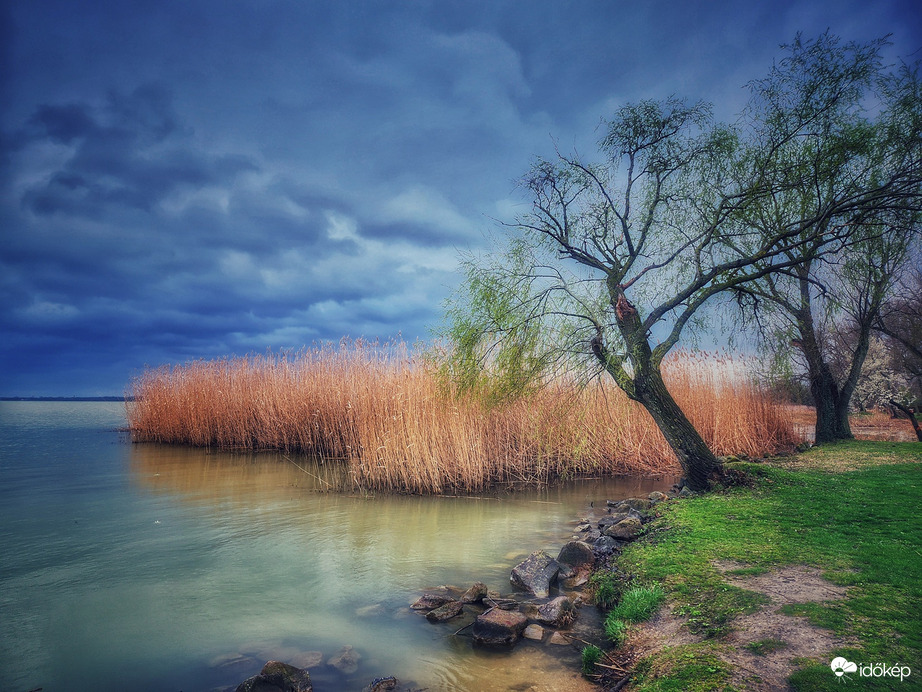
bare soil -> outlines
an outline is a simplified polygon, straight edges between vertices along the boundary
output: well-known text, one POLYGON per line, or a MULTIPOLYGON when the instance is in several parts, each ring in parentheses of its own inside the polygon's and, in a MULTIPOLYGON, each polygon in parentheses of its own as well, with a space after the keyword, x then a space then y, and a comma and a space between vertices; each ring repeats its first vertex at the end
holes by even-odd
MULTIPOLYGON (((786 604, 819 602, 842 599, 846 596, 846 589, 824 580, 819 570, 799 565, 789 565, 764 574, 745 576, 726 574, 747 566, 725 560, 714 565, 723 573, 727 582, 738 587, 765 594, 771 601, 754 613, 740 616, 735 620, 733 629, 716 650, 716 654, 729 665, 734 672, 730 684, 738 688, 759 692, 774 692, 788 689, 787 679, 795 670, 795 659, 829 660, 831 650, 851 643, 809 623, 806 618, 783 614, 779 609, 786 604), (756 647, 761 653, 746 647, 751 644, 762 645, 756 647)), ((698 642, 702 639, 694 635, 684 626, 684 619, 673 615, 668 603, 654 618, 639 628, 632 637, 629 646, 636 660, 666 648, 698 642)))

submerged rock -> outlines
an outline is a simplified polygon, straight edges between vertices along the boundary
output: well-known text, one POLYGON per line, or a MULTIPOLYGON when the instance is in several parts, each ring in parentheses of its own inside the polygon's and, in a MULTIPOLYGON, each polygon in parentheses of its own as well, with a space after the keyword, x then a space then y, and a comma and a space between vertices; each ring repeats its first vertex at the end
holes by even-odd
POLYGON ((312 692, 313 688, 307 671, 279 661, 268 661, 259 674, 248 679, 236 687, 236 692, 312 692))
POLYGON ((475 644, 487 646, 513 646, 521 636, 527 624, 527 617, 522 612, 497 609, 492 609, 478 616, 473 625, 473 638, 475 644))
POLYGON ((351 646, 346 645, 342 647, 339 652, 327 661, 329 665, 339 670, 345 674, 350 675, 356 672, 358 668, 358 662, 362 656, 351 646))
POLYGON ((546 598, 549 594, 550 587, 556 579, 559 571, 559 566, 557 562, 543 551, 536 551, 512 570, 510 581, 514 588, 530 593, 540 598, 546 598))
POLYGON ((542 641, 545 632, 544 628, 537 624, 532 623, 528 625, 524 630, 522 636, 527 639, 537 641, 542 641))

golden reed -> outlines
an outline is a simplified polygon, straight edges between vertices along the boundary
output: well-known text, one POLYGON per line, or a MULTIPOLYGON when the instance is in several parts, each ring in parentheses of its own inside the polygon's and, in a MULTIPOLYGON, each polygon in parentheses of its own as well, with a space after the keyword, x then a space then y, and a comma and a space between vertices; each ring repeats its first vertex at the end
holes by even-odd
MULTIPOLYGON (((447 395, 442 380, 424 358, 411 355, 404 344, 380 345, 346 341, 337 347, 324 346, 298 352, 200 361, 148 370, 131 382, 127 415, 134 440, 209 446, 227 449, 269 449, 303 453, 348 464, 357 488, 425 493, 477 491, 496 484, 543 483, 557 478, 601 474, 659 474, 680 472, 676 459, 648 414, 607 380, 580 387, 558 383, 502 405, 489 407, 474 397, 447 395)), ((793 428, 782 407, 739 375, 739 362, 714 356, 680 353, 665 368, 669 388, 716 454, 766 455, 796 441, 793 428)))

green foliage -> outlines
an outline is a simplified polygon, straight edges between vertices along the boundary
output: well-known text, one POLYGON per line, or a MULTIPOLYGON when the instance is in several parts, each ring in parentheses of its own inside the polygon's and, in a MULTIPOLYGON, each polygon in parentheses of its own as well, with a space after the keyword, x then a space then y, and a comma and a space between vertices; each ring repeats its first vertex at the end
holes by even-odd
POLYGON ((582 674, 588 676, 594 674, 596 664, 600 661, 603 655, 603 651, 597 645, 589 644, 582 649, 581 660, 582 664, 581 668, 582 674))
POLYGON ((623 644, 627 638, 628 624, 622 620, 614 616, 613 612, 609 612, 604 622, 603 628, 606 636, 615 646, 619 646, 623 644))
POLYGON ((617 604, 621 594, 621 580, 617 573, 609 570, 596 570, 589 579, 589 588, 595 605, 605 610, 609 610, 617 604))
POLYGON ((610 612, 617 618, 634 623, 648 620, 656 611, 665 598, 665 594, 662 588, 658 584, 648 587, 633 587, 624 592, 620 601, 616 607, 610 612))

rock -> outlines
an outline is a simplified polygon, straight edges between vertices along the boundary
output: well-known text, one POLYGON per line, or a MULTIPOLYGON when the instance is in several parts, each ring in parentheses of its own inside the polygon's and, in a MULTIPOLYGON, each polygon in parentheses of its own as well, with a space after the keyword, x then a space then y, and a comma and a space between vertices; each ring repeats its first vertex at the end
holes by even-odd
POLYGON ((567 645, 571 643, 570 638, 560 632, 554 632, 551 636, 548 641, 549 644, 558 645, 567 645))
POLYGON ((379 603, 356 608, 355 614, 359 617, 371 617, 383 615, 385 613, 385 609, 383 605, 379 603))
POLYGON ((542 640, 545 632, 544 628, 537 624, 529 624, 524 630, 522 636, 527 639, 538 641, 542 640))
POLYGON ((350 675, 356 672, 358 668, 358 662, 362 656, 353 648, 353 646, 343 646, 341 650, 327 661, 329 665, 339 670, 345 674, 350 675))
POLYGON ((430 611, 426 614, 426 618, 431 622, 442 622, 457 616, 463 611, 463 603, 460 601, 452 601, 430 611))
POLYGON ((376 678, 371 684, 363 688, 363 692, 390 692, 398 689, 399 685, 399 681, 396 677, 390 676, 388 677, 376 678))
POLYGON ((460 598, 460 602, 467 604, 481 602, 484 598, 488 596, 488 590, 485 584, 481 582, 475 582, 460 598))
POLYGON ((576 618, 576 609, 572 601, 567 596, 560 596, 539 607, 537 619, 539 623, 555 628, 566 627, 576 618))
POLYGON ((237 686, 236 692, 312 692, 312 686, 308 672, 288 664, 277 661, 268 661, 259 674, 250 678, 237 686))
POLYGON ((433 593, 425 593, 409 607, 414 610, 431 610, 442 606, 455 600, 446 595, 433 593))
POLYGON ((563 587, 572 589, 585 584, 591 575, 595 564, 595 556, 591 547, 584 542, 572 541, 563 546, 557 558, 560 569, 558 577, 563 587))
POLYGON ((530 593, 540 598, 546 598, 549 594, 550 587, 556 579, 559 569, 558 563, 543 551, 535 551, 527 559, 515 567, 512 571, 510 580, 514 588, 530 593))
POLYGON ((603 535, 594 541, 593 546, 593 551, 598 555, 604 557, 621 551, 625 543, 610 536, 603 535))
POLYGON ((598 524, 599 529, 604 533, 606 527, 616 524, 627 518, 634 518, 642 522, 643 516, 636 510, 629 507, 624 507, 622 510, 614 511, 609 515, 599 519, 598 524))
POLYGON ((669 498, 666 494, 659 491, 654 491, 647 495, 652 504, 656 504, 669 498))
POLYGON ((590 523, 579 523, 575 528, 576 531, 580 533, 586 532, 591 530, 592 526, 590 523))
POLYGON ((616 539, 629 541, 638 537, 642 531, 642 525, 639 519, 632 517, 628 517, 615 524, 607 527, 602 531, 605 535, 616 539))
POLYGON ((291 659, 290 662, 300 668, 304 669, 308 669, 320 666, 323 660, 323 654, 319 651, 308 651, 300 654, 291 659))
POLYGON ((643 511, 649 509, 652 505, 652 501, 648 498, 629 498, 614 502, 608 501, 610 507, 612 507, 613 511, 623 511, 626 509, 633 509, 639 511, 643 511))
POLYGON ((472 632, 475 644, 487 646, 513 646, 521 636, 527 624, 527 618, 523 613, 516 611, 510 611, 498 609, 492 609, 478 616, 473 625, 472 632))
POLYGON ((678 493, 678 497, 683 498, 694 497, 698 494, 691 490, 685 485, 678 493))

